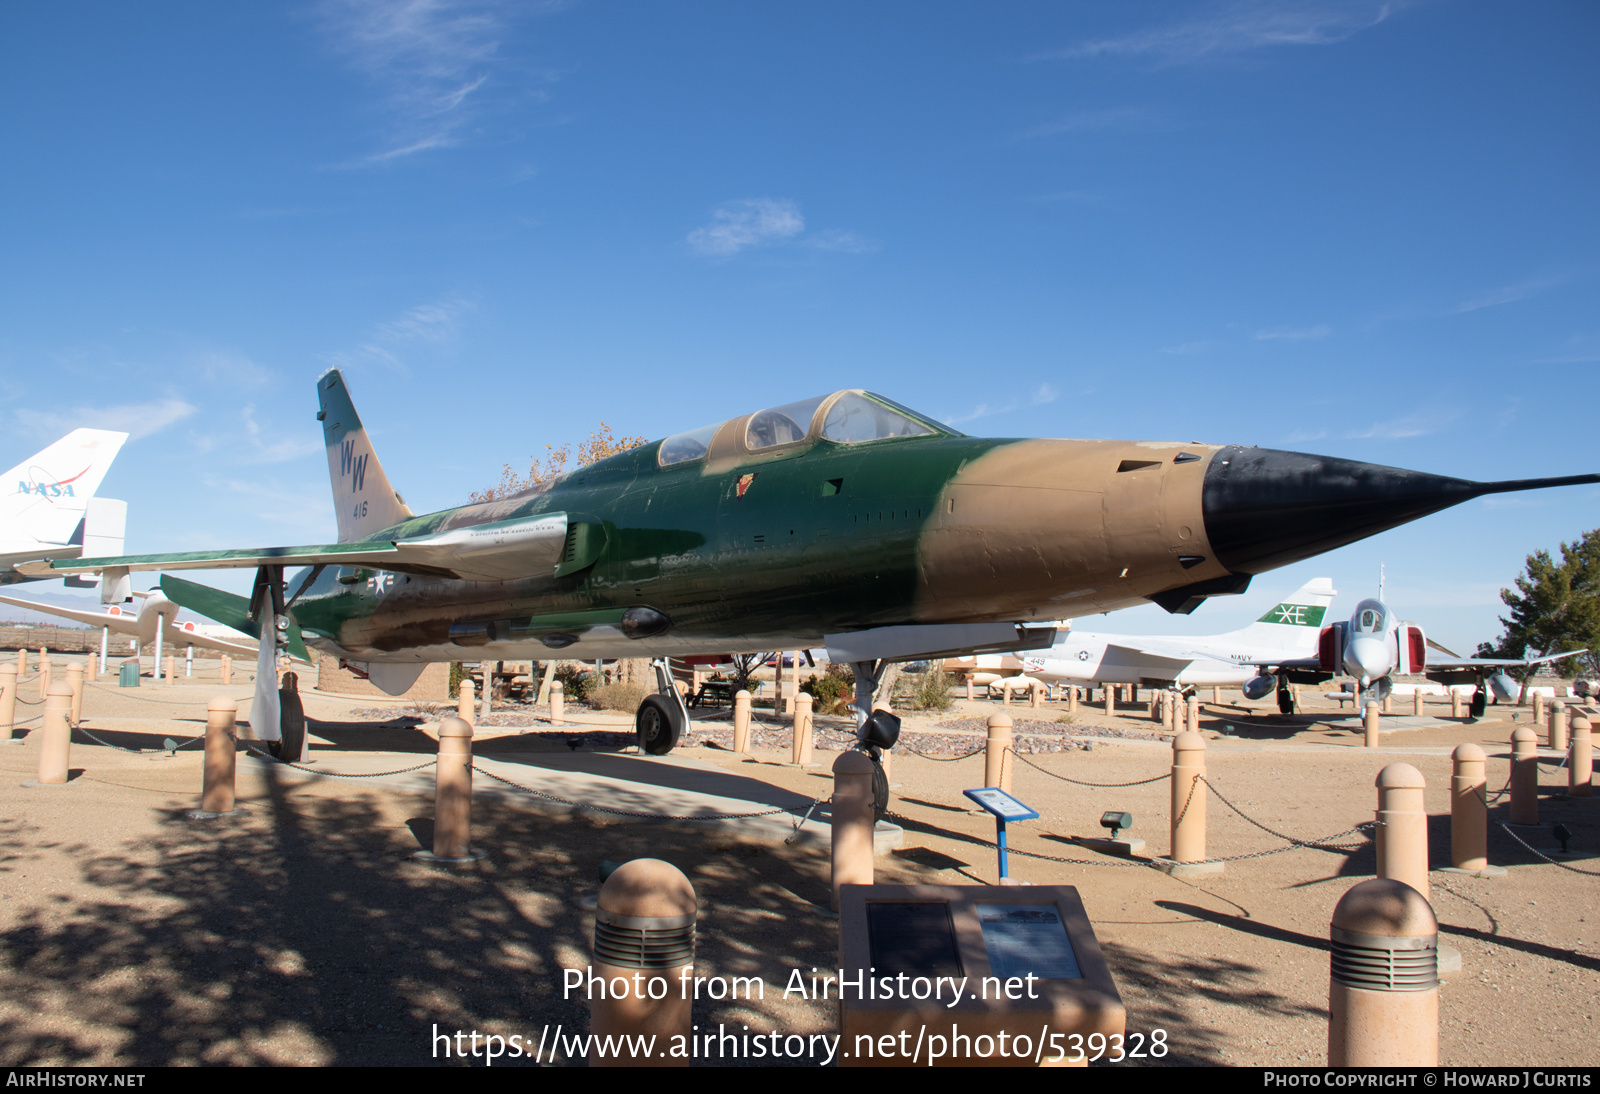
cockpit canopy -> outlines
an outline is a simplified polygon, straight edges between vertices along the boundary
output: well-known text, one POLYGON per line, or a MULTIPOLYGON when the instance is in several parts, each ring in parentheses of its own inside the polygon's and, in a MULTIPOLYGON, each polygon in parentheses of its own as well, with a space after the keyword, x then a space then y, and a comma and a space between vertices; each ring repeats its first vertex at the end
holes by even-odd
POLYGON ((846 390, 760 411, 749 416, 676 434, 665 439, 658 448, 658 463, 664 467, 688 462, 705 456, 718 432, 743 422, 741 445, 749 453, 768 451, 816 437, 839 444, 857 444, 889 439, 938 434, 961 435, 881 396, 860 390, 846 390))
POLYGON ((1385 636, 1389 629, 1389 613, 1385 603, 1375 599, 1365 599, 1358 604, 1353 618, 1355 634, 1385 636))

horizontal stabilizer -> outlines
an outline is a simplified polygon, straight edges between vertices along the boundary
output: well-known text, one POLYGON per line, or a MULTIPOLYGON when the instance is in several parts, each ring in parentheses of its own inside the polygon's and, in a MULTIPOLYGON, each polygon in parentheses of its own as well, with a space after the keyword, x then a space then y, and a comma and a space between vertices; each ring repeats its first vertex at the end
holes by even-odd
MULTIPOLYGON (((250 602, 248 598, 164 574, 160 581, 162 593, 173 603, 247 635, 258 631, 258 624, 249 619, 250 602)), ((299 628, 291 623, 287 633, 287 650, 291 657, 304 662, 311 661, 299 628)))

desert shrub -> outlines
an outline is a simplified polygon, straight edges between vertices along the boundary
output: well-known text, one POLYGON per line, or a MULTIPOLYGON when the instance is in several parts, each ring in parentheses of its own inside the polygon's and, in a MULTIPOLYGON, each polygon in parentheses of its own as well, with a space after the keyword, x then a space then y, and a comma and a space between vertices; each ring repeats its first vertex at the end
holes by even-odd
POLYGON ((813 696, 816 701, 816 707, 820 712, 836 713, 847 705, 853 699, 855 678, 852 670, 846 665, 832 664, 823 675, 814 675, 800 685, 800 690, 813 696))
POLYGON ((628 683, 609 683, 593 688, 585 697, 585 701, 594 709, 620 711, 631 714, 637 711, 646 695, 645 689, 640 685, 628 683))
POLYGON ((457 698, 459 694, 459 683, 468 676, 461 663, 457 662, 450 662, 447 695, 452 698, 457 698))
POLYGON ((552 678, 562 683, 565 698, 574 701, 586 702, 591 692, 599 684, 593 672, 585 671, 579 664, 570 663, 559 664, 552 678))
POLYGON ((910 698, 914 709, 929 711, 943 711, 952 707, 952 700, 949 694, 951 683, 941 664, 935 664, 916 678, 910 689, 910 698))

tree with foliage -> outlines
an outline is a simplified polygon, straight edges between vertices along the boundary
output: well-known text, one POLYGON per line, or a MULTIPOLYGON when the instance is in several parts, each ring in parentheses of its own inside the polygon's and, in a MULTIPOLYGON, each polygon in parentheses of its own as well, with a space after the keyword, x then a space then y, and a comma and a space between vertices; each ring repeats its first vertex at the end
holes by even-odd
MULTIPOLYGON (((1501 589, 1501 598, 1510 610, 1510 618, 1500 618, 1505 631, 1498 643, 1479 645, 1479 657, 1519 658, 1536 657, 1580 648, 1589 652, 1551 664, 1556 672, 1583 671, 1600 674, 1600 528, 1586 533, 1576 544, 1560 544, 1561 561, 1556 562, 1548 551, 1538 551, 1528 557, 1525 572, 1515 580, 1516 591, 1501 589)), ((1528 684, 1539 666, 1511 673, 1523 683, 1524 699, 1528 684)))
MULTIPOLYGON (((545 457, 530 457, 529 471, 525 478, 517 475, 510 464, 504 465, 500 482, 494 487, 470 495, 472 502, 485 502, 503 499, 557 477, 565 472, 568 463, 575 456, 571 445, 556 446, 547 444, 545 457)), ((575 467, 582 467, 648 443, 648 437, 616 437, 609 426, 602 421, 590 437, 576 446, 575 467)))

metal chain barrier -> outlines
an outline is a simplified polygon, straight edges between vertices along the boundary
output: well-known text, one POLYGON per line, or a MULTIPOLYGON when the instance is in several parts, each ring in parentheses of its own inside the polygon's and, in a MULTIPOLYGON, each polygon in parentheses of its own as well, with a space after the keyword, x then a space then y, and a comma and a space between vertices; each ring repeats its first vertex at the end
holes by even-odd
POLYGON ((1032 767, 1050 776, 1075 785, 1102 788, 1123 788, 1144 785, 1157 782, 1171 778, 1170 771, 1151 778, 1129 782, 1111 783, 1100 783, 1077 780, 1051 771, 1031 761, 1024 755, 1016 752, 1012 749, 1007 749, 1013 756, 1032 767))
MULTIPOLYGON (((110 694, 116 694, 129 699, 172 706, 189 707, 201 707, 208 706, 210 700, 203 702, 182 702, 175 699, 149 698, 141 695, 125 694, 129 689, 114 688, 98 683, 85 681, 85 689, 91 688, 110 694)), ((245 696, 236 701, 243 702, 251 696, 245 696)))
POLYGON ((1588 870, 1555 860, 1532 847, 1518 835, 1505 822, 1495 821, 1502 829, 1524 848, 1544 861, 1570 871, 1589 876, 1600 876, 1600 871, 1588 870))
POLYGON ((1279 839, 1285 840, 1293 845, 1327 850, 1348 851, 1356 848, 1350 846, 1338 847, 1329 846, 1332 840, 1339 839, 1373 825, 1377 822, 1366 822, 1344 832, 1317 841, 1303 841, 1274 830, 1250 817, 1217 790, 1215 786, 1202 776, 1198 781, 1205 781, 1208 788, 1220 801, 1247 822, 1259 829, 1279 839))
POLYGON ((356 774, 342 773, 316 769, 281 759, 248 747, 245 751, 250 755, 269 762, 309 773, 333 778, 362 779, 374 778, 411 773, 432 766, 437 762, 436 758, 415 766, 394 771, 356 774))
MULTIPOLYGON (((578 802, 521 784, 486 770, 474 763, 471 769, 496 781, 542 799, 577 808, 590 809, 615 815, 642 819, 688 821, 716 821, 755 818, 793 812, 788 809, 781 807, 755 812, 735 814, 691 815, 673 815, 615 808, 587 802, 578 802)), ((824 799, 818 799, 810 806, 813 810, 824 799)))
POLYGON ((922 752, 907 745, 900 745, 899 750, 913 754, 923 758, 939 762, 954 762, 972 757, 986 751, 986 746, 981 746, 969 752, 953 756, 938 756, 922 752))

